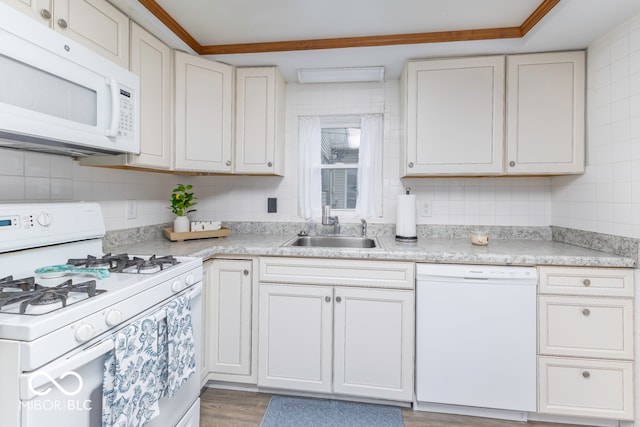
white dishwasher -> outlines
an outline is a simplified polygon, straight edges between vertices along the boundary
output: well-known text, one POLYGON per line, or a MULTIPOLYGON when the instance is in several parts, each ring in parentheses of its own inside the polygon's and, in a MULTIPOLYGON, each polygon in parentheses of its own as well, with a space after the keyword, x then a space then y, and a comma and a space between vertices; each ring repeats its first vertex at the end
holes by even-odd
POLYGON ((426 410, 439 410, 438 406, 457 405, 443 408, 442 412, 472 413, 464 407, 485 408, 523 412, 513 418, 526 419, 526 412, 536 412, 536 295, 537 273, 534 267, 489 266, 485 265, 447 265, 417 264, 416 275, 416 398, 418 403, 427 402, 426 410))

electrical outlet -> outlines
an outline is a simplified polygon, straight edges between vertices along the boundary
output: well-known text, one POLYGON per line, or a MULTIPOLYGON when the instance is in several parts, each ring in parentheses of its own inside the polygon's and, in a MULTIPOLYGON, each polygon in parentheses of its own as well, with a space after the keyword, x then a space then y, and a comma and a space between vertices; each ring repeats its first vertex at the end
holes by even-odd
POLYGON ((126 203, 126 219, 136 219, 137 217, 137 201, 135 200, 127 200, 126 203))
POLYGON ((270 213, 276 213, 277 211, 277 198, 268 198, 267 201, 268 201, 267 212, 270 213))
POLYGON ((423 217, 431 217, 432 215, 432 203, 430 202, 423 202, 421 205, 420 216, 423 217))

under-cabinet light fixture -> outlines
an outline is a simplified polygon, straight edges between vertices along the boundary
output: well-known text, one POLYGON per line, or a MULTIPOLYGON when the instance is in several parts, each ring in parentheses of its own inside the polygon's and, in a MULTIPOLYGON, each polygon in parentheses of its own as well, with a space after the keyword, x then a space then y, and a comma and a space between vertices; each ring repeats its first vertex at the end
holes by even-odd
POLYGON ((384 66, 374 66, 372 67, 359 67, 337 68, 305 69, 299 69, 297 73, 299 83, 326 83, 349 82, 380 82, 384 81, 384 66))

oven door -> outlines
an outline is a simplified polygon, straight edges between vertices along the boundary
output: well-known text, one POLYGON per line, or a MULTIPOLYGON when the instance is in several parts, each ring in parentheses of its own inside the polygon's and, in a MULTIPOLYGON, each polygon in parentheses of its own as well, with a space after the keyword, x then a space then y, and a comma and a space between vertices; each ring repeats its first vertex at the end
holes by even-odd
MULTIPOLYGON (((21 427, 65 427, 72 426, 93 427, 102 425, 102 388, 105 354, 113 349, 113 332, 107 337, 103 337, 98 341, 79 349, 69 356, 55 361, 37 370, 20 375, 20 395, 21 427)), ((197 284, 185 292, 189 294, 191 299, 192 317, 196 356, 196 372, 171 399, 163 398, 159 401, 160 415, 151 421, 147 426, 172 426, 180 424, 184 417, 193 417, 192 405, 199 399, 199 379, 198 375, 200 363, 200 340, 202 308, 201 303, 201 284, 197 284)), ((159 310, 155 308, 144 313, 122 326, 123 328, 138 319, 159 310)))

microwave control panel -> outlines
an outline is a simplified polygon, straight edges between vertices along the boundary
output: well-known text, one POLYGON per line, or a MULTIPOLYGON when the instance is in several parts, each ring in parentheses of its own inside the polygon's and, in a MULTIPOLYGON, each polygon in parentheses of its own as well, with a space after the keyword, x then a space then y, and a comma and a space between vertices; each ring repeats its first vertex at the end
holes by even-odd
POLYGON ((134 127, 134 111, 135 111, 132 97, 131 92, 120 88, 120 123, 119 127, 118 136, 127 138, 133 136, 135 130, 134 127))

